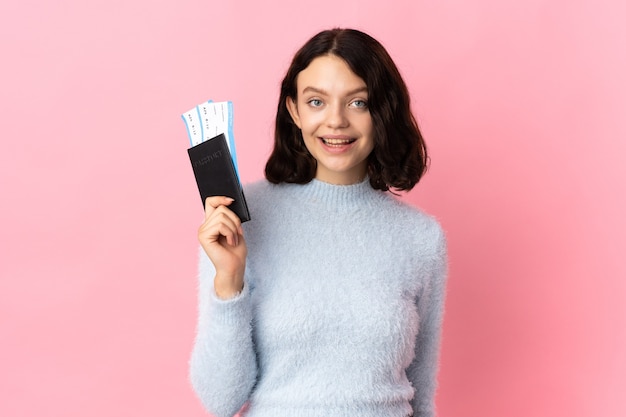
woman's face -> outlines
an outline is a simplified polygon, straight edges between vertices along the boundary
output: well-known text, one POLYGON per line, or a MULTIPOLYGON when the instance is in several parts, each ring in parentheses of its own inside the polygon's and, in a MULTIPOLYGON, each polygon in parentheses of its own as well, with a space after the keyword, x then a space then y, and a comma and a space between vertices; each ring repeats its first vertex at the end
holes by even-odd
POLYGON ((294 122, 301 130, 305 145, 317 162, 316 179, 333 184, 353 184, 363 180, 367 171, 367 158, 374 147, 372 119, 368 107, 368 93, 366 83, 352 71, 344 60, 333 55, 326 55, 314 59, 309 66, 299 73, 297 79, 297 99, 287 98, 287 108, 294 122))

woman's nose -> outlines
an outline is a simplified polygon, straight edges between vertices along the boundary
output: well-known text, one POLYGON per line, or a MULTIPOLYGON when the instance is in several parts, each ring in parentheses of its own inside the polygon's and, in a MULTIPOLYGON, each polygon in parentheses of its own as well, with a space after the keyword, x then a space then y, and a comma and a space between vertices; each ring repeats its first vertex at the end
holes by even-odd
POLYGON ((349 121, 345 113, 346 109, 342 106, 338 105, 330 106, 329 105, 327 119, 326 121, 328 126, 332 128, 340 128, 349 126, 349 121))

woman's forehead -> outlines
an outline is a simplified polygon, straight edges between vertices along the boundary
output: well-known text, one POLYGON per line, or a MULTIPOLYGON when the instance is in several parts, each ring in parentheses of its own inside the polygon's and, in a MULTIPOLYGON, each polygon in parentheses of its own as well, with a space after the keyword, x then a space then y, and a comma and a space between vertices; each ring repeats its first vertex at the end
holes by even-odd
POLYGON ((367 86, 364 80, 355 74, 343 59, 332 55, 325 55, 316 58, 303 70, 298 75, 296 80, 298 93, 302 94, 310 92, 315 94, 332 95, 346 95, 367 92, 367 86))

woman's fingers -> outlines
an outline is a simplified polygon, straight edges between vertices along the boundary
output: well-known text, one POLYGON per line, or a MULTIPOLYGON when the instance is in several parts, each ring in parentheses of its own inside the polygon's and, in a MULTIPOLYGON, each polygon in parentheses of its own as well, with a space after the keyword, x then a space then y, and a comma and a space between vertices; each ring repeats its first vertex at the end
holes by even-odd
POLYGON ((228 206, 235 200, 231 198, 223 196, 213 196, 211 197, 207 197, 205 201, 205 218, 208 218, 211 214, 214 211, 221 206, 228 206))
POLYGON ((219 242, 220 237, 224 237, 229 245, 234 246, 238 243, 239 225, 233 221, 233 219, 225 213, 216 213, 204 222, 201 226, 199 232, 199 239, 204 242, 211 243, 219 242))
POLYGON ((234 201, 232 198, 224 197, 210 197, 206 199, 205 216, 205 221, 201 226, 199 232, 199 238, 203 241, 210 243, 219 242, 220 235, 224 237, 229 245, 233 246, 237 246, 239 242, 239 235, 244 235, 239 217, 226 207, 234 201))
POLYGON ((231 210, 226 208, 228 206, 235 200, 229 197, 224 197, 218 196, 216 197, 207 197, 205 204, 205 219, 207 219, 217 211, 219 212, 220 210, 230 217, 235 224, 237 224, 240 234, 243 234, 243 230, 241 227, 241 222, 238 216, 231 210))
POLYGON ((219 297, 226 298, 240 292, 243 286, 243 278, 247 248, 240 220, 228 207, 235 200, 227 197, 208 197, 205 202, 205 219, 198 231, 198 238, 202 247, 215 266, 216 274, 214 283, 216 293, 219 297))

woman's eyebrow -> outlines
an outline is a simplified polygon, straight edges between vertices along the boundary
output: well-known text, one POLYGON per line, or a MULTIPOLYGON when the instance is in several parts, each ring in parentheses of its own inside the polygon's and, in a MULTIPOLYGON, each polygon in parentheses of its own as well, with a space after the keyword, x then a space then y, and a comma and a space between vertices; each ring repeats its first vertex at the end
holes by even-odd
MULTIPOLYGON (((315 87, 309 86, 305 88, 304 89, 302 93, 303 94, 310 92, 322 95, 330 95, 323 89, 317 88, 315 87)), ((349 91, 345 94, 347 96, 352 95, 363 92, 367 93, 368 89, 367 90, 367 86, 362 86, 349 91)))

